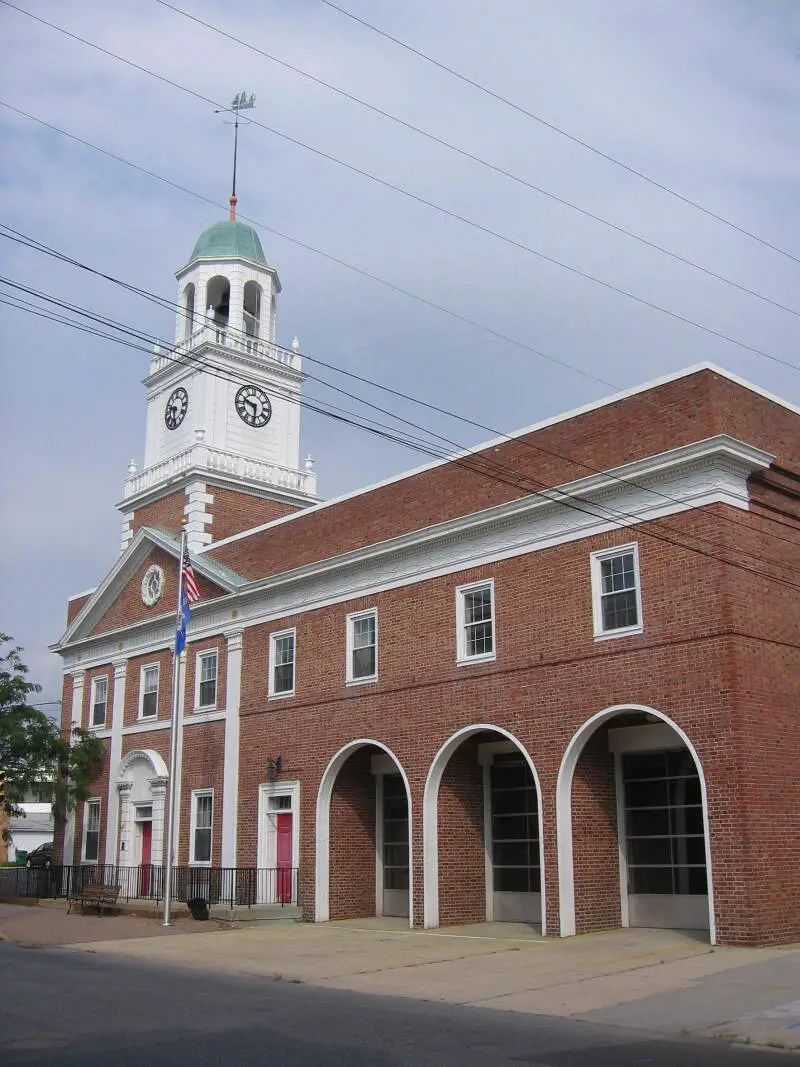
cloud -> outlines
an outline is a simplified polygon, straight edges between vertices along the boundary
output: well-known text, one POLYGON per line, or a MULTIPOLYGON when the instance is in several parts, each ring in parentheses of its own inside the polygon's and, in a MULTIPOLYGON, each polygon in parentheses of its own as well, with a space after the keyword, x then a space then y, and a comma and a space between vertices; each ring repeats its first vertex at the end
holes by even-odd
MULTIPOLYGON (((797 5, 722 2, 591 5, 575 0, 505 0, 490 7, 475 0, 348 1, 352 10, 524 106, 785 248, 800 250, 800 227, 795 206, 798 25, 797 5)), ((241 131, 239 189, 241 213, 619 387, 710 358, 792 401, 800 399, 797 372, 666 317, 432 210, 253 125, 241 131)), ((3 220, 91 265, 172 299, 175 269, 185 261, 199 232, 222 214, 229 189, 231 132, 211 105, 6 9, 2 99, 216 201, 219 210, 1 108, 3 220)), ((32 1, 29 9, 214 101, 225 102, 241 87, 257 92, 255 119, 523 243, 795 364, 798 319, 704 276, 369 112, 154 3, 114 5, 66 0, 57 6, 32 1)), ((1 569, 6 593, 4 627, 15 634, 53 696, 59 669, 44 650, 63 624, 65 593, 97 583, 117 552, 120 518, 114 509, 129 458, 143 458, 145 356, 3 307, 0 413, 5 454, 14 458, 4 476, 1 569)), ((191 10, 263 48, 570 201, 790 305, 796 302, 798 264, 753 242, 317 3, 205 0, 191 10)), ((509 430, 600 396, 612 389, 390 290, 262 228, 262 241, 284 284, 277 322, 281 341, 299 333, 305 351, 497 428, 509 430)), ((167 338, 173 333, 171 314, 97 279, 2 240, 2 274, 167 338)), ((330 496, 416 464, 419 457, 312 415, 304 420, 303 451, 317 454, 321 491, 330 496)), ((463 444, 477 442, 482 432, 407 405, 397 409, 463 444)))

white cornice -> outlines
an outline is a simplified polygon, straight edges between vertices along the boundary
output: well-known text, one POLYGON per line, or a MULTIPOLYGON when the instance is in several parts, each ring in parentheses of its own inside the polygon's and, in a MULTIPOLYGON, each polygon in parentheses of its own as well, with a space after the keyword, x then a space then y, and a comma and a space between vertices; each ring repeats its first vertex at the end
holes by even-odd
POLYGON ((208 467, 201 464, 194 464, 179 473, 143 490, 137 494, 125 497, 115 505, 118 510, 126 514, 151 503, 166 495, 179 491, 192 481, 201 481, 207 484, 246 493, 251 496, 272 500, 305 508, 316 505, 318 498, 290 488, 249 479, 246 475, 228 475, 217 470, 210 471, 208 467))
MULTIPOLYGON (((320 510, 331 507, 344 501, 366 495, 376 490, 408 479, 425 472, 502 445, 549 427, 560 424, 635 396, 704 371, 710 371, 796 414, 800 414, 800 408, 764 390, 750 382, 710 362, 702 362, 684 369, 659 377, 641 385, 619 391, 612 395, 508 433, 461 450, 440 460, 435 460, 366 486, 316 504, 313 510, 320 510)), ((208 550, 243 539, 280 524, 296 521, 299 515, 289 515, 238 533, 208 546, 208 550)))
POLYGON ((187 377, 187 373, 200 374, 209 371, 209 365, 201 361, 205 354, 211 355, 217 363, 240 367, 247 372, 246 378, 254 374, 262 379, 266 377, 282 379, 296 388, 290 389, 285 385, 271 387, 285 389, 283 395, 294 399, 298 387, 306 380, 307 376, 302 370, 277 360, 249 354, 245 350, 222 345, 216 342, 204 340, 188 352, 176 350, 165 344, 163 354, 167 361, 159 369, 150 373, 141 380, 148 390, 147 399, 151 399, 152 395, 187 377))
MULTIPOLYGON (((748 506, 747 478, 755 471, 767 467, 773 456, 723 434, 719 436, 462 517, 243 585, 228 595, 193 605, 189 636, 192 643, 231 629, 233 618, 237 629, 462 571, 719 502, 745 511, 748 506)), ((145 654, 170 645, 174 639, 174 618, 172 614, 100 635, 64 639, 53 649, 65 655, 65 668, 90 667, 121 655, 116 650, 121 643, 129 656, 145 654)))

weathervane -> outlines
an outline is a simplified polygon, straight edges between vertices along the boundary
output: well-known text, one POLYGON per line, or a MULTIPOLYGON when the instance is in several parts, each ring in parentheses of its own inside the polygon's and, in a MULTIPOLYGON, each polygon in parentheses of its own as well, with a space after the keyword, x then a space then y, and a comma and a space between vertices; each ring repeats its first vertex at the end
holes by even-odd
POLYGON ((236 93, 229 108, 217 109, 215 113, 233 112, 235 117, 234 124, 234 146, 232 192, 230 199, 230 220, 235 222, 237 201, 236 190, 236 178, 237 162, 239 115, 242 110, 252 109, 255 105, 255 94, 242 91, 236 93))

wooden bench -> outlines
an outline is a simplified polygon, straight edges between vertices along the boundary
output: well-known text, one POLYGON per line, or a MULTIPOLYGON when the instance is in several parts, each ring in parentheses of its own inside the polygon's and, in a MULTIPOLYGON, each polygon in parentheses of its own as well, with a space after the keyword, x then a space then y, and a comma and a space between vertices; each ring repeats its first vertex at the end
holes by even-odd
POLYGON ((73 904, 80 903, 82 914, 85 914, 85 906, 96 907, 101 917, 105 908, 118 908, 118 898, 121 887, 117 885, 107 885, 96 883, 89 883, 73 893, 69 898, 68 913, 72 908, 73 904))

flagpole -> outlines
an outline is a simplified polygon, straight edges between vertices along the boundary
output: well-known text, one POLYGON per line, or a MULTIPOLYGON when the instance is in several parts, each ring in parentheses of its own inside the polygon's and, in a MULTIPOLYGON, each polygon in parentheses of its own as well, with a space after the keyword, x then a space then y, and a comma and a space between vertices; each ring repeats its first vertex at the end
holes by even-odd
POLYGON ((180 653, 177 649, 177 634, 182 614, 183 575, 186 541, 185 524, 181 531, 179 579, 177 597, 176 628, 176 641, 173 652, 172 697, 170 736, 170 753, 169 758, 166 844, 164 856, 164 896, 163 927, 172 926, 171 906, 172 902, 172 882, 177 765, 179 710, 179 683, 180 653))

